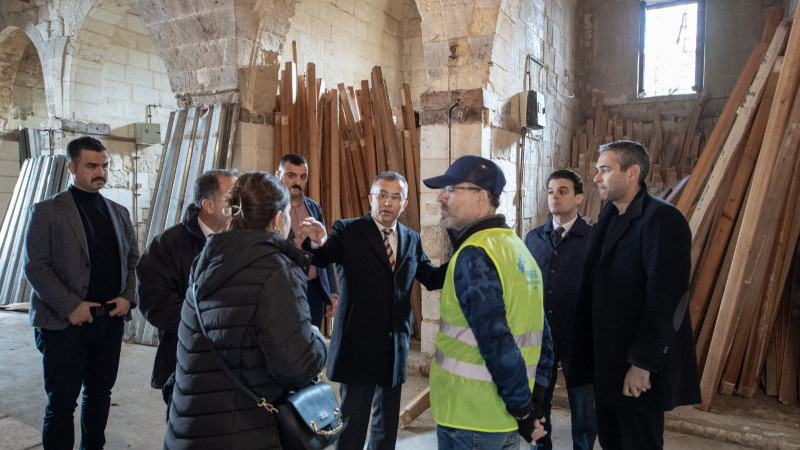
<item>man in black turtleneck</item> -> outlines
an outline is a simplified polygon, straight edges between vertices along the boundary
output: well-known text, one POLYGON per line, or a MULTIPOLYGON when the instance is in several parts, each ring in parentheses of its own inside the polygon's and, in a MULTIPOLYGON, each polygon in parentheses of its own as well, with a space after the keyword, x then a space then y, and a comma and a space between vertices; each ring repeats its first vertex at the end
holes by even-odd
POLYGON ((35 343, 43 357, 44 384, 48 399, 43 422, 42 440, 44 449, 73 449, 73 416, 77 398, 83 388, 81 415, 81 449, 103 448, 105 441, 104 433, 110 406, 110 393, 117 376, 123 330, 123 319, 130 319, 130 310, 134 305, 135 265, 138 259, 138 249, 129 214, 124 207, 103 197, 98 191, 106 184, 108 173, 108 158, 104 145, 98 140, 88 136, 72 140, 67 147, 72 184, 67 190, 34 205, 31 209, 25 244, 25 274, 33 289, 30 310, 30 324, 35 327, 35 343))

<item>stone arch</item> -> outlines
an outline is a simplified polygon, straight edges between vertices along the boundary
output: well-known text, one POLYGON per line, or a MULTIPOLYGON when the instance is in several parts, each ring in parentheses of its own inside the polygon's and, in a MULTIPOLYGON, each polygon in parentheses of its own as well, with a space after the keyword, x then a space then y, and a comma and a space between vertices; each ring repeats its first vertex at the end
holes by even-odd
POLYGON ((226 0, 187 2, 176 2, 172 0, 131 0, 149 29, 156 45, 164 59, 170 83, 181 104, 206 104, 230 100, 237 91, 244 110, 243 119, 247 116, 247 112, 270 113, 274 105, 274 90, 277 86, 278 56, 283 47, 296 0, 255 1, 251 0, 226 0))
POLYGON ((48 116, 42 67, 37 49, 33 42, 23 30, 17 27, 8 26, 0 34, 0 130, 6 131, 21 126, 38 127, 48 116), (17 76, 22 72, 24 76, 17 76))
POLYGON ((72 35, 65 49, 63 76, 63 118, 92 122, 100 122, 110 124, 113 134, 131 138, 133 134, 132 123, 145 121, 146 105, 153 104, 163 107, 155 109, 155 121, 166 123, 169 109, 174 109, 176 103, 164 62, 138 13, 127 0, 108 0, 90 1, 81 2, 79 8, 89 8, 80 26, 72 35))

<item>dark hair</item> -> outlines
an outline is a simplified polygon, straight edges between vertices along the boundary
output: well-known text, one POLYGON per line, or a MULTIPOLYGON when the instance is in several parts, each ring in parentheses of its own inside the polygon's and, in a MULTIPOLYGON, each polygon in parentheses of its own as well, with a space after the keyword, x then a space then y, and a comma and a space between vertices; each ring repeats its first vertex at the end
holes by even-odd
POLYGON ((104 152, 106 149, 100 140, 89 136, 84 136, 79 138, 74 139, 67 144, 67 153, 69 162, 76 163, 80 160, 80 150, 89 150, 99 152, 104 152))
POLYGON ((496 195, 491 192, 487 191, 489 202, 492 207, 496 209, 500 206, 500 196, 496 195))
POLYGON ((640 143, 628 140, 619 140, 614 142, 602 145, 597 151, 601 154, 607 151, 612 151, 617 153, 621 170, 626 171, 634 164, 640 166, 639 182, 642 183, 647 177, 650 167, 650 158, 647 149, 640 143))
POLYGON ((285 155, 281 158, 279 163, 279 167, 283 167, 285 163, 287 163, 298 166, 304 165, 308 166, 307 161, 302 155, 291 153, 285 155))
POLYGON ((237 170, 214 169, 204 172, 197 180, 194 189, 194 202, 196 206, 201 207, 202 205, 202 201, 206 199, 213 199, 219 195, 220 185, 218 176, 226 176, 232 178, 237 176, 237 170))
POLYGON ((567 179, 572 181, 575 195, 584 193, 583 181, 579 175, 575 172, 571 170, 567 169, 561 169, 553 172, 549 177, 547 181, 548 186, 550 181, 558 179, 567 179))
POLYGON ((401 183, 404 193, 404 197, 408 198, 408 183, 404 176, 396 172, 390 171, 385 171, 378 174, 373 181, 371 187, 375 185, 379 180, 397 181, 401 183))
POLYGON ((228 229, 251 229, 266 228, 276 215, 278 211, 284 211, 289 203, 289 195, 282 181, 273 175, 262 171, 247 172, 239 177, 228 194, 227 199, 230 209, 231 219, 228 229))

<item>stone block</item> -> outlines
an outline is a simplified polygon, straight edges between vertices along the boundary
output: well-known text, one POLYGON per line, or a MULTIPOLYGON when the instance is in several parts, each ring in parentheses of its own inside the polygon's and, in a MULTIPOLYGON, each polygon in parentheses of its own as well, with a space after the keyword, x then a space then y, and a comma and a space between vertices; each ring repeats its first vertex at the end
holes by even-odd
POLYGON ((153 74, 148 70, 143 69, 131 66, 126 67, 126 75, 125 80, 128 84, 145 87, 152 88, 153 86, 153 74))
POLYGON ((448 129, 446 125, 437 125, 426 126, 421 128, 420 137, 420 158, 423 160, 447 158, 448 129))
POLYGON ((136 103, 143 104, 157 104, 159 101, 159 91, 151 88, 147 88, 138 86, 132 86, 132 92, 133 98, 136 103))
POLYGON ((435 351, 435 337, 439 327, 439 320, 432 320, 424 319, 421 325, 421 350, 423 354, 433 354, 435 351))
POLYGON ((85 102, 98 102, 100 97, 100 90, 99 86, 91 85, 80 83, 75 83, 74 88, 74 94, 75 98, 85 102))
MULTIPOLYGON (((115 82, 125 79, 126 70, 124 65, 112 62, 105 62, 103 66, 102 75, 103 79, 115 82)), ((79 81, 83 82, 79 71, 79 81)))
POLYGON ((120 119, 125 117, 124 103, 117 101, 110 101, 108 100, 103 104, 102 111, 103 116, 111 118, 120 119))
POLYGON ((422 316, 424 319, 435 320, 439 320, 440 318, 439 308, 441 295, 440 291, 427 291, 426 289, 422 289, 422 316))
POLYGON ((110 79, 103 82, 102 95, 106 100, 111 99, 123 101, 132 101, 131 90, 131 86, 122 82, 111 81, 110 79))
POLYGON ((128 61, 130 66, 136 67, 142 69, 149 69, 149 56, 146 52, 139 51, 133 48, 128 48, 128 61))
POLYGON ((472 10, 472 16, 469 22, 468 33, 471 36, 486 36, 495 34, 497 23, 497 19, 499 12, 499 8, 476 8, 472 10))
POLYGON ((128 53, 127 48, 122 47, 117 45, 111 45, 106 49, 105 58, 105 62, 111 62, 126 65, 128 64, 128 53))
POLYGON ((100 135, 109 135, 111 131, 109 124, 103 123, 86 123, 87 133, 91 134, 100 135))
POLYGON ((355 13, 356 5, 356 0, 335 0, 335 5, 340 9, 352 15, 355 13))
POLYGON ((469 35, 468 28, 471 23, 471 18, 472 8, 466 7, 463 5, 455 5, 451 6, 443 6, 442 11, 443 23, 445 35, 451 38, 465 37, 469 35))
POLYGON ((129 30, 142 35, 149 35, 150 32, 141 19, 138 15, 128 12, 125 16, 125 27, 129 30))
MULTIPOLYGON (((101 71, 96 69, 83 66, 84 67, 77 67, 75 75, 74 80, 83 84, 99 87, 102 85, 104 76, 105 70, 101 71)), ((18 85, 15 89, 19 89, 18 85)), ((124 77, 124 70, 123 75, 124 77)))
POLYGON ((128 30, 117 28, 114 34, 111 38, 110 43, 113 45, 117 45, 128 48, 135 48, 137 40, 137 33, 128 30))

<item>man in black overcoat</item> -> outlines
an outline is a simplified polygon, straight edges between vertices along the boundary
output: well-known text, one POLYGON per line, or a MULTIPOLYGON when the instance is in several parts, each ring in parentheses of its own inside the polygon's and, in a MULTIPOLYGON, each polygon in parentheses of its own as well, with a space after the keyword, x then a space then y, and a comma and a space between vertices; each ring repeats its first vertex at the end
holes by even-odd
POLYGON ((700 402, 699 380, 690 319, 688 314, 691 234, 685 218, 671 205, 649 194, 645 182, 650 166, 649 154, 642 144, 631 141, 617 141, 600 147, 595 180, 602 199, 607 201, 590 236, 575 317, 571 369, 567 376, 568 387, 594 383, 599 442, 604 449, 659 449, 663 447, 664 412, 680 405, 700 402))
POLYGON ((229 170, 215 169, 204 172, 197 180, 194 189, 194 201, 184 211, 181 222, 167 229, 152 240, 136 265, 137 283, 136 287, 140 310, 148 322, 158 329, 159 341, 155 357, 150 387, 161 390, 168 412, 175 380, 176 357, 181 310, 187 291, 192 263, 204 248, 207 237, 224 229, 229 219, 223 212, 227 205, 227 194, 236 180, 236 173, 229 170))
POLYGON ((336 263, 339 276, 340 303, 336 315, 328 354, 327 375, 330 380, 341 383, 341 407, 344 423, 336 449, 363 449, 369 424, 370 434, 368 449, 395 449, 402 384, 406 379, 406 368, 412 323, 410 296, 415 278, 430 290, 442 288, 447 266, 434 267, 423 251, 419 234, 397 221, 407 204, 408 184, 403 176, 394 172, 382 172, 372 183, 369 197, 371 209, 367 216, 336 221, 327 237, 321 223, 311 218, 306 219, 303 230, 315 243, 324 242, 319 249, 305 248, 313 253, 312 264, 320 266, 336 263))

